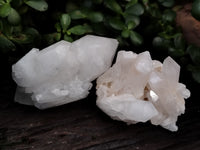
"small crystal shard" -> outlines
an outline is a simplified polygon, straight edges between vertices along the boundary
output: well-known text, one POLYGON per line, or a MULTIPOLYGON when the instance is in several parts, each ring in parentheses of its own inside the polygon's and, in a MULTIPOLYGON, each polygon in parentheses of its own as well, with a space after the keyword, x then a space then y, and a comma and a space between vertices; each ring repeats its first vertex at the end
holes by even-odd
POLYGON ((27 54, 15 64, 14 64, 12 68, 13 74, 13 79, 17 82, 18 86, 16 93, 15 100, 16 101, 23 104, 34 105, 39 108, 43 109, 60 105, 75 101, 86 97, 87 96, 92 85, 91 81, 92 81, 107 70, 110 66, 116 50, 118 44, 117 40, 108 38, 101 37, 97 36, 88 35, 78 40, 71 43, 65 41, 61 41, 40 51, 34 48, 27 54))
POLYGON ((180 67, 171 57, 167 57, 164 61, 163 64, 156 60, 152 60, 150 55, 148 51, 138 54, 132 52, 120 51, 119 50, 117 58, 116 63, 101 76, 97 80, 97 106, 114 119, 123 121, 129 124, 133 124, 139 122, 145 122, 150 120, 152 124, 156 125, 160 125, 165 128, 171 131, 177 131, 178 127, 176 126, 176 122, 179 115, 183 114, 185 110, 185 102, 184 98, 188 98, 190 95, 190 91, 186 88, 184 84, 178 82, 179 79, 180 67))

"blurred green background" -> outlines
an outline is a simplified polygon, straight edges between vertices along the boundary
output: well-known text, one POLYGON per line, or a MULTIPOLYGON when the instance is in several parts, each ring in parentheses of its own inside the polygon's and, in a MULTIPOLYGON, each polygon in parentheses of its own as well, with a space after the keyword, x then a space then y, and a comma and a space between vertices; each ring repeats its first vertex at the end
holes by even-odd
MULTIPOLYGON (((18 60, 32 48, 36 47, 41 49, 60 40, 73 41, 87 34, 99 35, 118 39, 120 43, 118 50, 123 49, 130 50, 138 53, 147 50, 151 52, 153 59, 157 59, 161 61, 167 56, 169 55, 175 59, 181 66, 183 74, 180 80, 190 80, 187 82, 193 82, 200 83, 200 48, 198 43, 200 39, 197 35, 195 40, 192 39, 188 40, 187 35, 185 35, 184 30, 189 31, 189 29, 183 29, 182 23, 178 17, 177 14, 183 10, 185 5, 189 4, 190 7, 186 11, 187 15, 194 20, 198 25, 200 17, 200 0, 144 0, 75 0, 71 1, 63 0, 0 0, 0 52, 1 68, 10 75, 11 73, 11 65, 18 60)), ((198 33, 191 24, 190 28, 194 28, 194 32, 198 33)))

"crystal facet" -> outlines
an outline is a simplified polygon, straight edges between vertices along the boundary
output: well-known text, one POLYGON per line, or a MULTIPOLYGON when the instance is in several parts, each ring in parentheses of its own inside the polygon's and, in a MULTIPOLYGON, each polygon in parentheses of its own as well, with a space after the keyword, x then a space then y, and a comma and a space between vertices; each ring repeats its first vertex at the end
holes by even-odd
POLYGON ((113 66, 97 79, 97 106, 114 119, 121 120, 130 124, 141 122, 145 122, 150 120, 152 124, 156 125, 160 125, 165 128, 171 131, 177 131, 178 127, 176 126, 176 122, 179 115, 183 114, 185 110, 185 102, 184 98, 188 98, 190 95, 190 91, 186 88, 184 84, 178 82, 179 79, 180 67, 171 57, 167 57, 164 61, 163 64, 156 60, 152 60, 150 55, 148 51, 138 54, 138 55, 132 52, 120 51, 119 50, 116 62, 113 66))
POLYGON ((95 79, 109 68, 112 62, 118 44, 117 40, 98 36, 87 35, 78 40, 71 43, 65 41, 61 41, 40 51, 34 48, 27 54, 15 64, 12 67, 13 74, 13 78, 19 86, 16 92, 15 101, 25 104, 34 105, 39 108, 43 109, 60 105, 75 101, 86 97, 87 96, 92 85, 91 81, 95 79))

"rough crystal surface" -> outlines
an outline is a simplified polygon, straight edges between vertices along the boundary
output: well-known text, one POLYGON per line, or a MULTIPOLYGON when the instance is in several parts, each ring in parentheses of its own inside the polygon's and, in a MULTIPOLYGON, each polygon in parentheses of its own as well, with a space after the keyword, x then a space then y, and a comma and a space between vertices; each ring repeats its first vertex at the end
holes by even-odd
POLYGON ((78 40, 71 43, 65 41, 61 41, 40 51, 34 48, 27 54, 15 64, 12 67, 13 75, 13 79, 17 82, 18 86, 15 97, 15 101, 21 103, 30 105, 34 105, 39 108, 43 109, 64 104, 78 100, 86 97, 87 96, 92 85, 91 81, 92 81, 107 70, 110 66, 116 50, 118 44, 117 40, 98 36, 87 35, 78 40))
POLYGON ((123 121, 129 124, 133 124, 139 122, 145 122, 150 120, 152 124, 156 125, 160 125, 165 128, 171 131, 177 131, 178 127, 176 126, 176 122, 179 115, 183 114, 185 110, 185 102, 184 98, 188 98, 190 96, 190 92, 184 84, 178 82, 179 78, 180 71, 180 67, 171 57, 167 57, 164 61, 163 64, 156 60, 152 60, 150 55, 148 51, 138 54, 132 53, 134 52, 119 51, 116 62, 113 66, 97 79, 97 106, 114 119, 123 121))

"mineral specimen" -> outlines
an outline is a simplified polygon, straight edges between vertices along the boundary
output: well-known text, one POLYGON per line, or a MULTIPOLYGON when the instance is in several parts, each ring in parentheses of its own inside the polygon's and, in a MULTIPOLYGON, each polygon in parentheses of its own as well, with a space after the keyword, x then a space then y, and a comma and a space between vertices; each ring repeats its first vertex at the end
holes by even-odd
POLYGON ((185 103, 184 98, 188 98, 190 95, 190 91, 186 88, 184 84, 178 82, 179 79, 180 67, 172 58, 168 57, 164 60, 163 65, 160 61, 152 60, 148 51, 138 54, 132 53, 134 52, 119 51, 116 62, 113 66, 97 79, 97 106, 101 109, 112 118, 116 120, 120 120, 125 122, 128 124, 134 124, 138 122, 145 122, 150 120, 152 124, 156 125, 160 125, 165 128, 171 131, 177 131, 178 127, 176 126, 176 122, 179 115, 183 114, 185 110, 185 103))
POLYGON ((15 97, 15 101, 23 104, 34 105, 40 109, 43 109, 60 105, 79 100, 87 96, 92 85, 91 81, 92 81, 107 70, 111 65, 118 44, 117 40, 108 38, 101 37, 97 36, 88 35, 72 43, 61 41, 40 51, 34 48, 20 60, 12 66, 13 78, 16 82, 18 86, 15 97))

